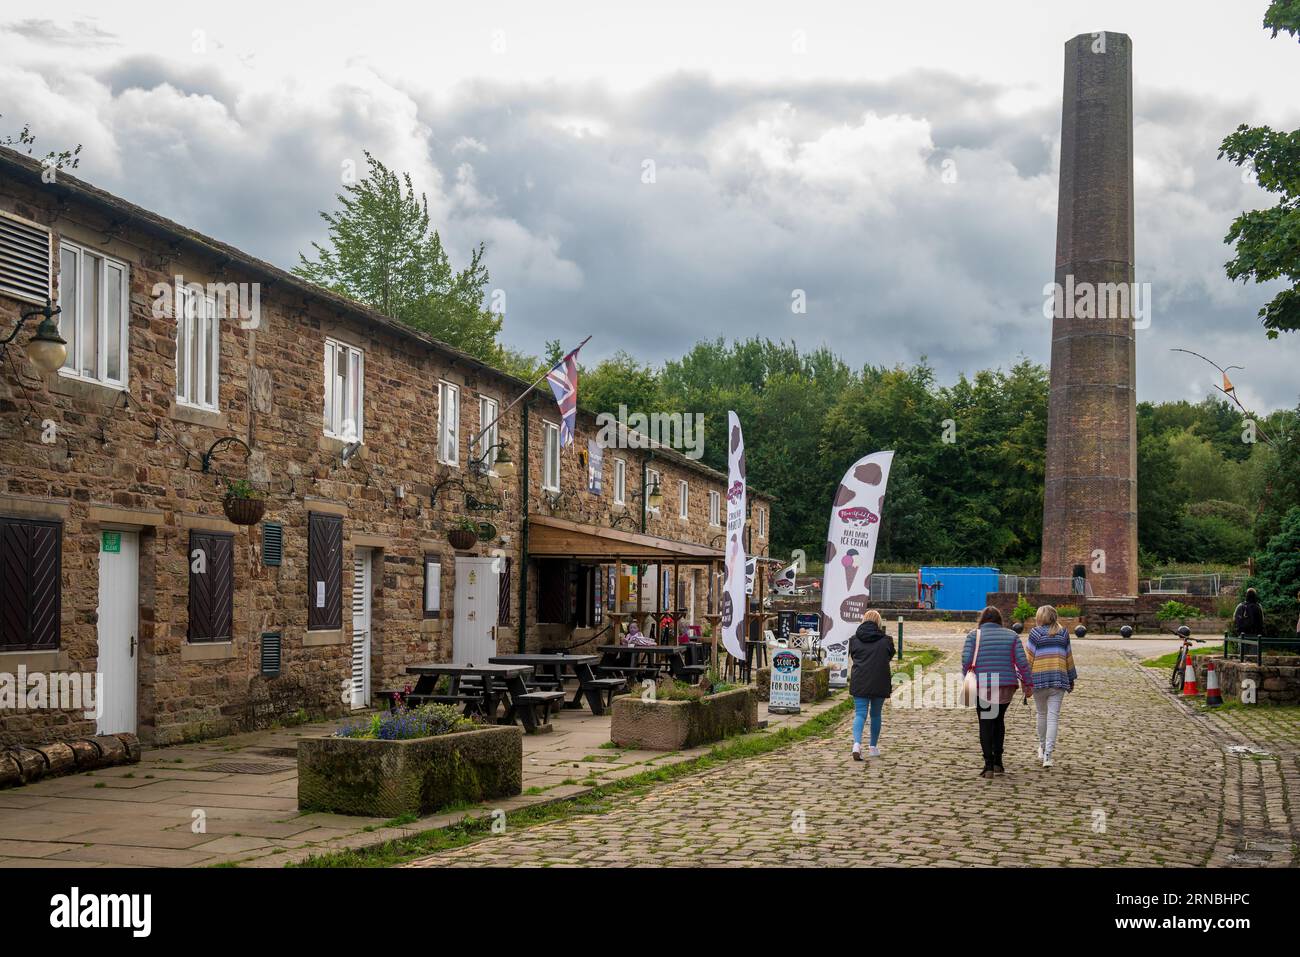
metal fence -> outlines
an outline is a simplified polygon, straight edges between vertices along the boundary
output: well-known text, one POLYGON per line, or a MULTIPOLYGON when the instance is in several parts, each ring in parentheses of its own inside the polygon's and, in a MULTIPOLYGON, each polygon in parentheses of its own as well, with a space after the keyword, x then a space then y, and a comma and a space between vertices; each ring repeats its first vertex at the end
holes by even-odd
POLYGON ((1093 590, 1090 582, 1085 578, 1000 575, 999 580, 999 592, 1016 594, 1061 594, 1078 595, 1082 597, 1093 597, 1093 590))
POLYGON ((1143 593, 1216 597, 1228 591, 1239 590, 1244 583, 1247 577, 1239 574, 1200 573, 1198 574, 1172 575, 1161 576, 1142 583, 1145 588, 1140 588, 1143 593))
POLYGON ((915 602, 917 598, 917 576, 913 574, 879 573, 871 575, 870 586, 870 594, 873 601, 884 602, 915 602))

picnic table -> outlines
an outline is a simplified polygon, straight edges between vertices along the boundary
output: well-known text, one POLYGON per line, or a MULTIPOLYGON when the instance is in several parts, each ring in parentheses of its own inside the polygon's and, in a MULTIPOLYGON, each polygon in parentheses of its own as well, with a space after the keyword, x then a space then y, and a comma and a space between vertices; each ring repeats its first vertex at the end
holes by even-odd
POLYGON ((620 677, 601 678, 595 673, 594 666, 601 658, 596 655, 557 653, 517 653, 491 657, 490 662, 496 664, 518 664, 531 666, 540 683, 545 682, 550 686, 547 690, 557 690, 563 693, 566 670, 571 669, 577 683, 572 700, 563 703, 563 707, 569 709, 581 708, 584 697, 594 716, 603 715, 612 696, 626 687, 626 681, 620 677))
POLYGON ((464 704, 465 714, 478 713, 491 722, 495 720, 498 706, 504 701, 508 708, 500 723, 513 723, 517 718, 522 721, 527 732, 532 733, 550 729, 549 715, 552 702, 563 698, 563 691, 530 690, 524 678, 535 670, 528 664, 499 664, 490 662, 479 665, 468 663, 426 663, 407 666, 406 673, 417 676, 417 683, 406 699, 414 703, 429 701, 452 704, 464 704), (450 677, 450 686, 446 694, 435 693, 438 679, 443 676, 450 677))
POLYGON ((601 654, 601 661, 595 668, 599 672, 631 679, 657 676, 665 670, 676 679, 694 682, 708 669, 704 664, 687 664, 685 657, 687 645, 620 645, 599 645, 597 649, 601 654))

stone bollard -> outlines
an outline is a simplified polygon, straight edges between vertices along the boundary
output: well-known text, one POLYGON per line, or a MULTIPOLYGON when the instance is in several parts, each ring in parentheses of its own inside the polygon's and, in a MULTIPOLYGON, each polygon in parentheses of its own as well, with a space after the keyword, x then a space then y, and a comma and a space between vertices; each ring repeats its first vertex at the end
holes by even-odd
POLYGON ((43 755, 47 766, 47 774, 51 776, 70 772, 76 769, 76 760, 73 750, 66 744, 58 743, 37 746, 33 749, 43 755))
POLYGON ((99 748, 101 753, 100 760, 100 766, 110 766, 126 762, 127 747, 118 737, 111 735, 99 735, 92 740, 99 748))
POLYGON ((22 780, 20 768, 16 760, 7 752, 0 752, 0 789, 21 784, 22 780))
POLYGON ((17 748, 9 753, 19 766, 23 783, 27 784, 37 780, 44 776, 47 767, 44 755, 35 750, 24 748, 17 748))
POLYGON ((115 735, 123 745, 125 749, 125 761, 128 763, 139 763, 142 751, 138 736, 128 733, 120 733, 115 735))
POLYGON ((77 739, 69 742, 68 746, 72 750, 77 770, 90 770, 100 766, 100 751, 93 741, 85 739, 77 739))

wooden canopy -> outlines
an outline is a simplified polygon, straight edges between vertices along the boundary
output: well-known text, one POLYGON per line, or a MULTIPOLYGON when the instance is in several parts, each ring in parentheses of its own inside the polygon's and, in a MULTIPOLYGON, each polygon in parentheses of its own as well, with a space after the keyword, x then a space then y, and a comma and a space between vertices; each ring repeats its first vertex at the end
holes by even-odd
POLYGON ((644 562, 654 563, 669 560, 698 564, 724 560, 724 552, 699 544, 680 542, 651 535, 580 523, 547 515, 529 514, 528 550, 529 556, 565 558, 605 562, 617 559, 631 563, 644 562))

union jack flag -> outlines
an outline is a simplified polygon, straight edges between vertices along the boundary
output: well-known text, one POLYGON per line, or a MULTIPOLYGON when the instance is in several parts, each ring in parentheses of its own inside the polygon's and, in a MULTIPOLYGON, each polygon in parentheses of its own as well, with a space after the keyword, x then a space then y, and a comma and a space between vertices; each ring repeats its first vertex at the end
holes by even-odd
POLYGON ((576 358, 580 346, 567 355, 549 371, 546 378, 556 399, 562 418, 560 434, 561 449, 573 443, 576 425, 578 374, 576 358))

